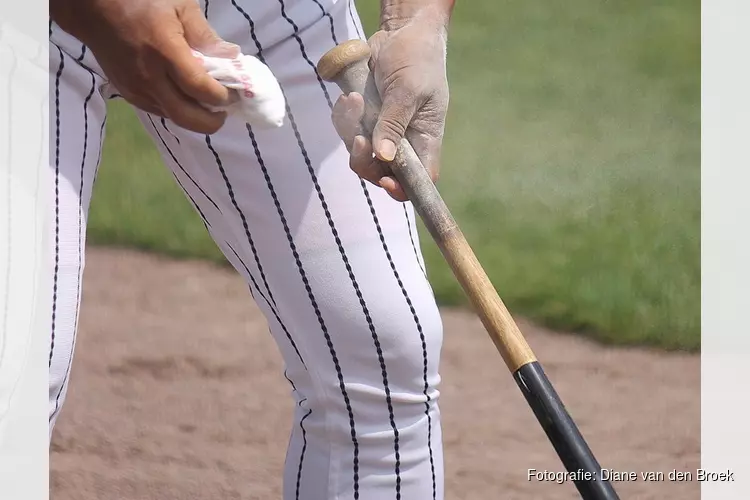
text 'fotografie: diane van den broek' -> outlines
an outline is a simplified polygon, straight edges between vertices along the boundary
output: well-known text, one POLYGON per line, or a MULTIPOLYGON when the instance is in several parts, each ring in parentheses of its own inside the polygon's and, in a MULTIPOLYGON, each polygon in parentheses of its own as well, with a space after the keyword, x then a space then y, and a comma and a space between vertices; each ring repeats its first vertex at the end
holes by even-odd
POLYGON ((528 469, 527 480, 544 481, 563 483, 569 481, 582 481, 601 480, 614 482, 635 481, 673 481, 677 482, 690 481, 734 482, 734 472, 728 470, 720 472, 715 472, 702 469, 698 469, 694 472, 690 471, 680 471, 673 469, 666 473, 662 471, 619 471, 612 469, 601 469, 598 476, 591 472, 580 469, 576 471, 555 471, 528 469))

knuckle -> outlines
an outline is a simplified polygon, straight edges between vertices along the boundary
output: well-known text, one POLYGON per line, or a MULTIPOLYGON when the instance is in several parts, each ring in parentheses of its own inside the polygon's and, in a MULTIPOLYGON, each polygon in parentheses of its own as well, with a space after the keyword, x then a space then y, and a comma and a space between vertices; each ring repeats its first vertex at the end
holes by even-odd
POLYGON ((217 38, 215 32, 206 24, 202 23, 199 25, 193 27, 194 32, 193 34, 202 39, 207 41, 212 42, 217 38))
POLYGON ((384 90, 386 94, 391 94, 402 100, 408 100, 412 101, 427 93, 432 87, 422 72, 412 70, 406 65, 399 65, 397 69, 391 69, 387 71, 380 69, 384 72, 382 84, 384 90))
POLYGON ((368 40, 368 44, 372 46, 373 45, 378 45, 387 38, 388 34, 385 30, 379 30, 374 33, 371 36, 368 40))
POLYGON ((197 91, 201 92, 210 93, 212 89, 209 83, 206 78, 207 74, 197 69, 192 70, 188 71, 183 74, 183 80, 185 85, 197 91))
POLYGON ((387 104, 383 106, 377 126, 378 132, 394 136, 403 136, 416 110, 414 95, 407 89, 399 88, 387 94, 384 100, 387 104))
POLYGON ((404 93, 411 95, 413 97, 422 93, 423 93, 425 86, 425 80, 422 76, 410 71, 404 71, 399 80, 400 86, 404 93))
POLYGON ((415 102, 419 96, 423 93, 423 83, 419 76, 411 73, 402 71, 393 72, 384 82, 386 98, 390 95, 390 98, 401 102, 415 102))
POLYGON ((377 126, 377 131, 382 135, 389 137, 399 137, 404 135, 407 125, 402 117, 398 116, 388 116, 381 119, 377 126))

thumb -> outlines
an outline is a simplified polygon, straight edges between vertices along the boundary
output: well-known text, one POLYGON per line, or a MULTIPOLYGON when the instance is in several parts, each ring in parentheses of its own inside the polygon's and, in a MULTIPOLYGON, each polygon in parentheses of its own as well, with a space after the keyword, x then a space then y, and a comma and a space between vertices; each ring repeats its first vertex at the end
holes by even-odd
POLYGON ((184 37, 190 47, 210 57, 234 58, 240 55, 241 50, 238 45, 227 42, 220 38, 210 25, 201 11, 197 2, 188 2, 188 4, 181 13, 180 18, 184 28, 184 37))
POLYGON ((417 110, 417 104, 412 94, 401 87, 397 86, 385 92, 381 109, 377 122, 373 130, 372 141, 374 152, 379 159, 389 162, 394 159, 398 145, 405 134, 407 128, 417 110))

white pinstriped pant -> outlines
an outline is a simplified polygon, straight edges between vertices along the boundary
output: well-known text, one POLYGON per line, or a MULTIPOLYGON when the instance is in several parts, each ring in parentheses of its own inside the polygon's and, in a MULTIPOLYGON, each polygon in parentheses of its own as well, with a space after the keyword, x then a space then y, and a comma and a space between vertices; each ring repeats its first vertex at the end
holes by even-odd
MULTIPOLYGON (((424 269, 411 206, 393 201, 381 190, 362 182, 348 167, 348 155, 330 123, 330 109, 340 91, 333 85, 322 82, 313 64, 337 42, 362 36, 362 28, 349 0, 211 0, 201 5, 221 37, 264 59, 280 81, 289 104, 285 128, 263 132, 231 118, 220 132, 209 137, 184 130, 160 118, 139 112, 142 123, 153 138, 165 162, 203 220, 210 234, 235 268, 248 282, 252 295, 265 314, 284 361, 297 405, 284 475, 284 499, 439 499, 443 497, 440 418, 437 405, 442 324, 424 269)), ((86 217, 105 132, 106 100, 113 92, 89 50, 53 25, 50 40, 50 162, 54 184, 48 191, 54 199, 54 280, 50 358, 50 433, 67 391, 81 293, 86 217)))

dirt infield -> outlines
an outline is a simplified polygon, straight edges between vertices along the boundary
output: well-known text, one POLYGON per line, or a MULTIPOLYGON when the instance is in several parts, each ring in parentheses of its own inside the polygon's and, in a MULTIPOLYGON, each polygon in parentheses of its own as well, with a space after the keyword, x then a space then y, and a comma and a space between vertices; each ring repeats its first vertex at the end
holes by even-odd
MULTIPOLYGON (((244 283, 233 272, 203 263, 177 262, 127 251, 96 249, 88 251, 80 332, 69 397, 56 428, 51 455, 52 500, 280 499, 282 464, 287 443, 292 403, 278 353, 260 313, 251 301, 244 283)), ((664 471, 664 481, 626 481, 613 483, 622 499, 699 499, 700 483, 669 481, 668 471, 693 471, 700 467, 700 365, 698 355, 665 354, 643 350, 604 348, 573 336, 553 333, 522 322, 522 329, 545 367, 546 371, 604 467, 629 472, 664 471)), ((528 469, 559 471, 563 468, 477 319, 467 312, 447 310, 443 312, 446 336, 442 365, 441 404, 444 428, 447 499, 577 499, 572 483, 528 480, 528 469)))

